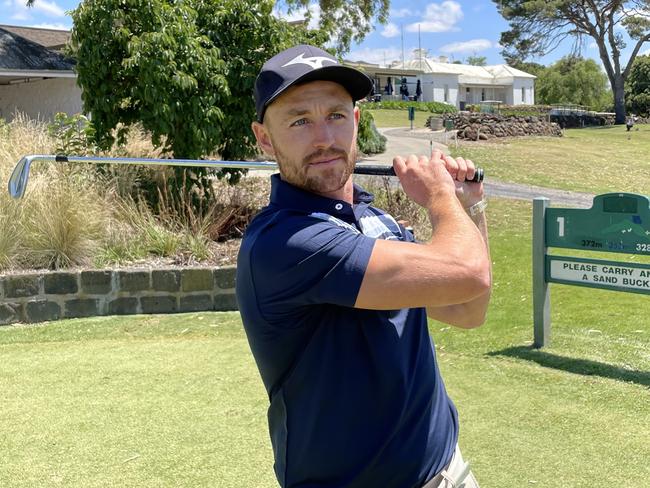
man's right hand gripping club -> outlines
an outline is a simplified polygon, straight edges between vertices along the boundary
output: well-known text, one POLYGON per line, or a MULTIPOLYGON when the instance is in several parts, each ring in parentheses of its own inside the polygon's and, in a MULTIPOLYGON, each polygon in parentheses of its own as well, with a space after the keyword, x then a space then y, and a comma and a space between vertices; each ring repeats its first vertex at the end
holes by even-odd
POLYGON ((360 308, 383 310, 425 306, 430 317, 461 327, 476 327, 484 322, 491 286, 491 268, 485 218, 483 212, 473 219, 467 214, 470 207, 483 199, 483 183, 464 182, 467 175, 471 177, 475 169, 472 162, 461 158, 455 159, 434 150, 431 157, 411 155, 405 159, 399 156, 393 159, 393 166, 407 196, 427 211, 431 222, 432 236, 429 242, 419 244, 398 241, 376 240, 355 305, 360 308))

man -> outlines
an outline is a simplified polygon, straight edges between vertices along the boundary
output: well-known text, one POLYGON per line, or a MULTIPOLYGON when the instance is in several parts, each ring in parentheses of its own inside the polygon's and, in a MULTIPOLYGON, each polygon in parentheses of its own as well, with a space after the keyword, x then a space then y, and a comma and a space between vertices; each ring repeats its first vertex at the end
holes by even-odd
POLYGON ((414 244, 412 235, 388 215, 370 205, 373 197, 352 183, 359 111, 354 102, 367 96, 373 84, 365 74, 339 64, 330 54, 312 46, 295 46, 267 60, 256 81, 255 94, 258 120, 251 124, 260 148, 277 159, 281 174, 272 176, 271 202, 247 228, 238 259, 237 296, 247 336, 270 400, 268 418, 275 460, 274 469, 281 487, 416 488, 478 486, 457 449, 458 428, 457 411, 445 392, 427 327, 427 316, 462 327, 475 327, 483 322, 489 298, 491 277, 482 184, 464 183, 476 171, 472 162, 441 155, 394 157, 394 167, 406 194, 428 211, 434 232, 429 243, 414 244))

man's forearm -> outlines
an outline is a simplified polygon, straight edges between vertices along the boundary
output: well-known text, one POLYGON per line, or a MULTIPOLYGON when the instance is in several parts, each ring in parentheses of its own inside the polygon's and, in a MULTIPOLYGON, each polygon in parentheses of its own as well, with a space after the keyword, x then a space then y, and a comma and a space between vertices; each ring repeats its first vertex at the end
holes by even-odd
MULTIPOLYGON (((439 307, 427 307, 427 315, 431 318, 452 325, 463 328, 472 328, 480 326, 484 323, 491 294, 491 287, 487 292, 465 303, 458 304, 439 307)), ((487 220, 484 212, 482 211, 473 216, 470 216, 481 234, 490 263, 490 284, 492 281, 491 259, 489 249, 487 220)))

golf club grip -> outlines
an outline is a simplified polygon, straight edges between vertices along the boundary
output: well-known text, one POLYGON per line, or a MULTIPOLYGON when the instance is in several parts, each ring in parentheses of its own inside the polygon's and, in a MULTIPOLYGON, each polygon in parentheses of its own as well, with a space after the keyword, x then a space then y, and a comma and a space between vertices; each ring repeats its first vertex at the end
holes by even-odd
MULTIPOLYGON (((391 176, 396 176, 393 166, 367 165, 360 165, 354 167, 354 174, 368 175, 391 176)), ((475 173, 474 178, 465 181, 469 181, 478 183, 484 181, 484 172, 483 168, 477 167, 475 173)))

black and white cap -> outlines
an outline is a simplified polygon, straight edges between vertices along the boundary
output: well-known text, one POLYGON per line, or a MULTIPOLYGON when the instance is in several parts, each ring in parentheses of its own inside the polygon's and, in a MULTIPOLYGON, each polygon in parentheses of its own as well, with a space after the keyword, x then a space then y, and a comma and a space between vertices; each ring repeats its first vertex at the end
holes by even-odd
POLYGON ((258 121, 262 123, 267 106, 285 91, 296 84, 319 80, 336 82, 343 86, 350 94, 354 101, 360 100, 368 95, 372 91, 373 82, 367 75, 358 70, 340 64, 337 59, 322 49, 307 45, 298 45, 282 52, 269 59, 263 66, 256 80, 254 92, 258 121))

